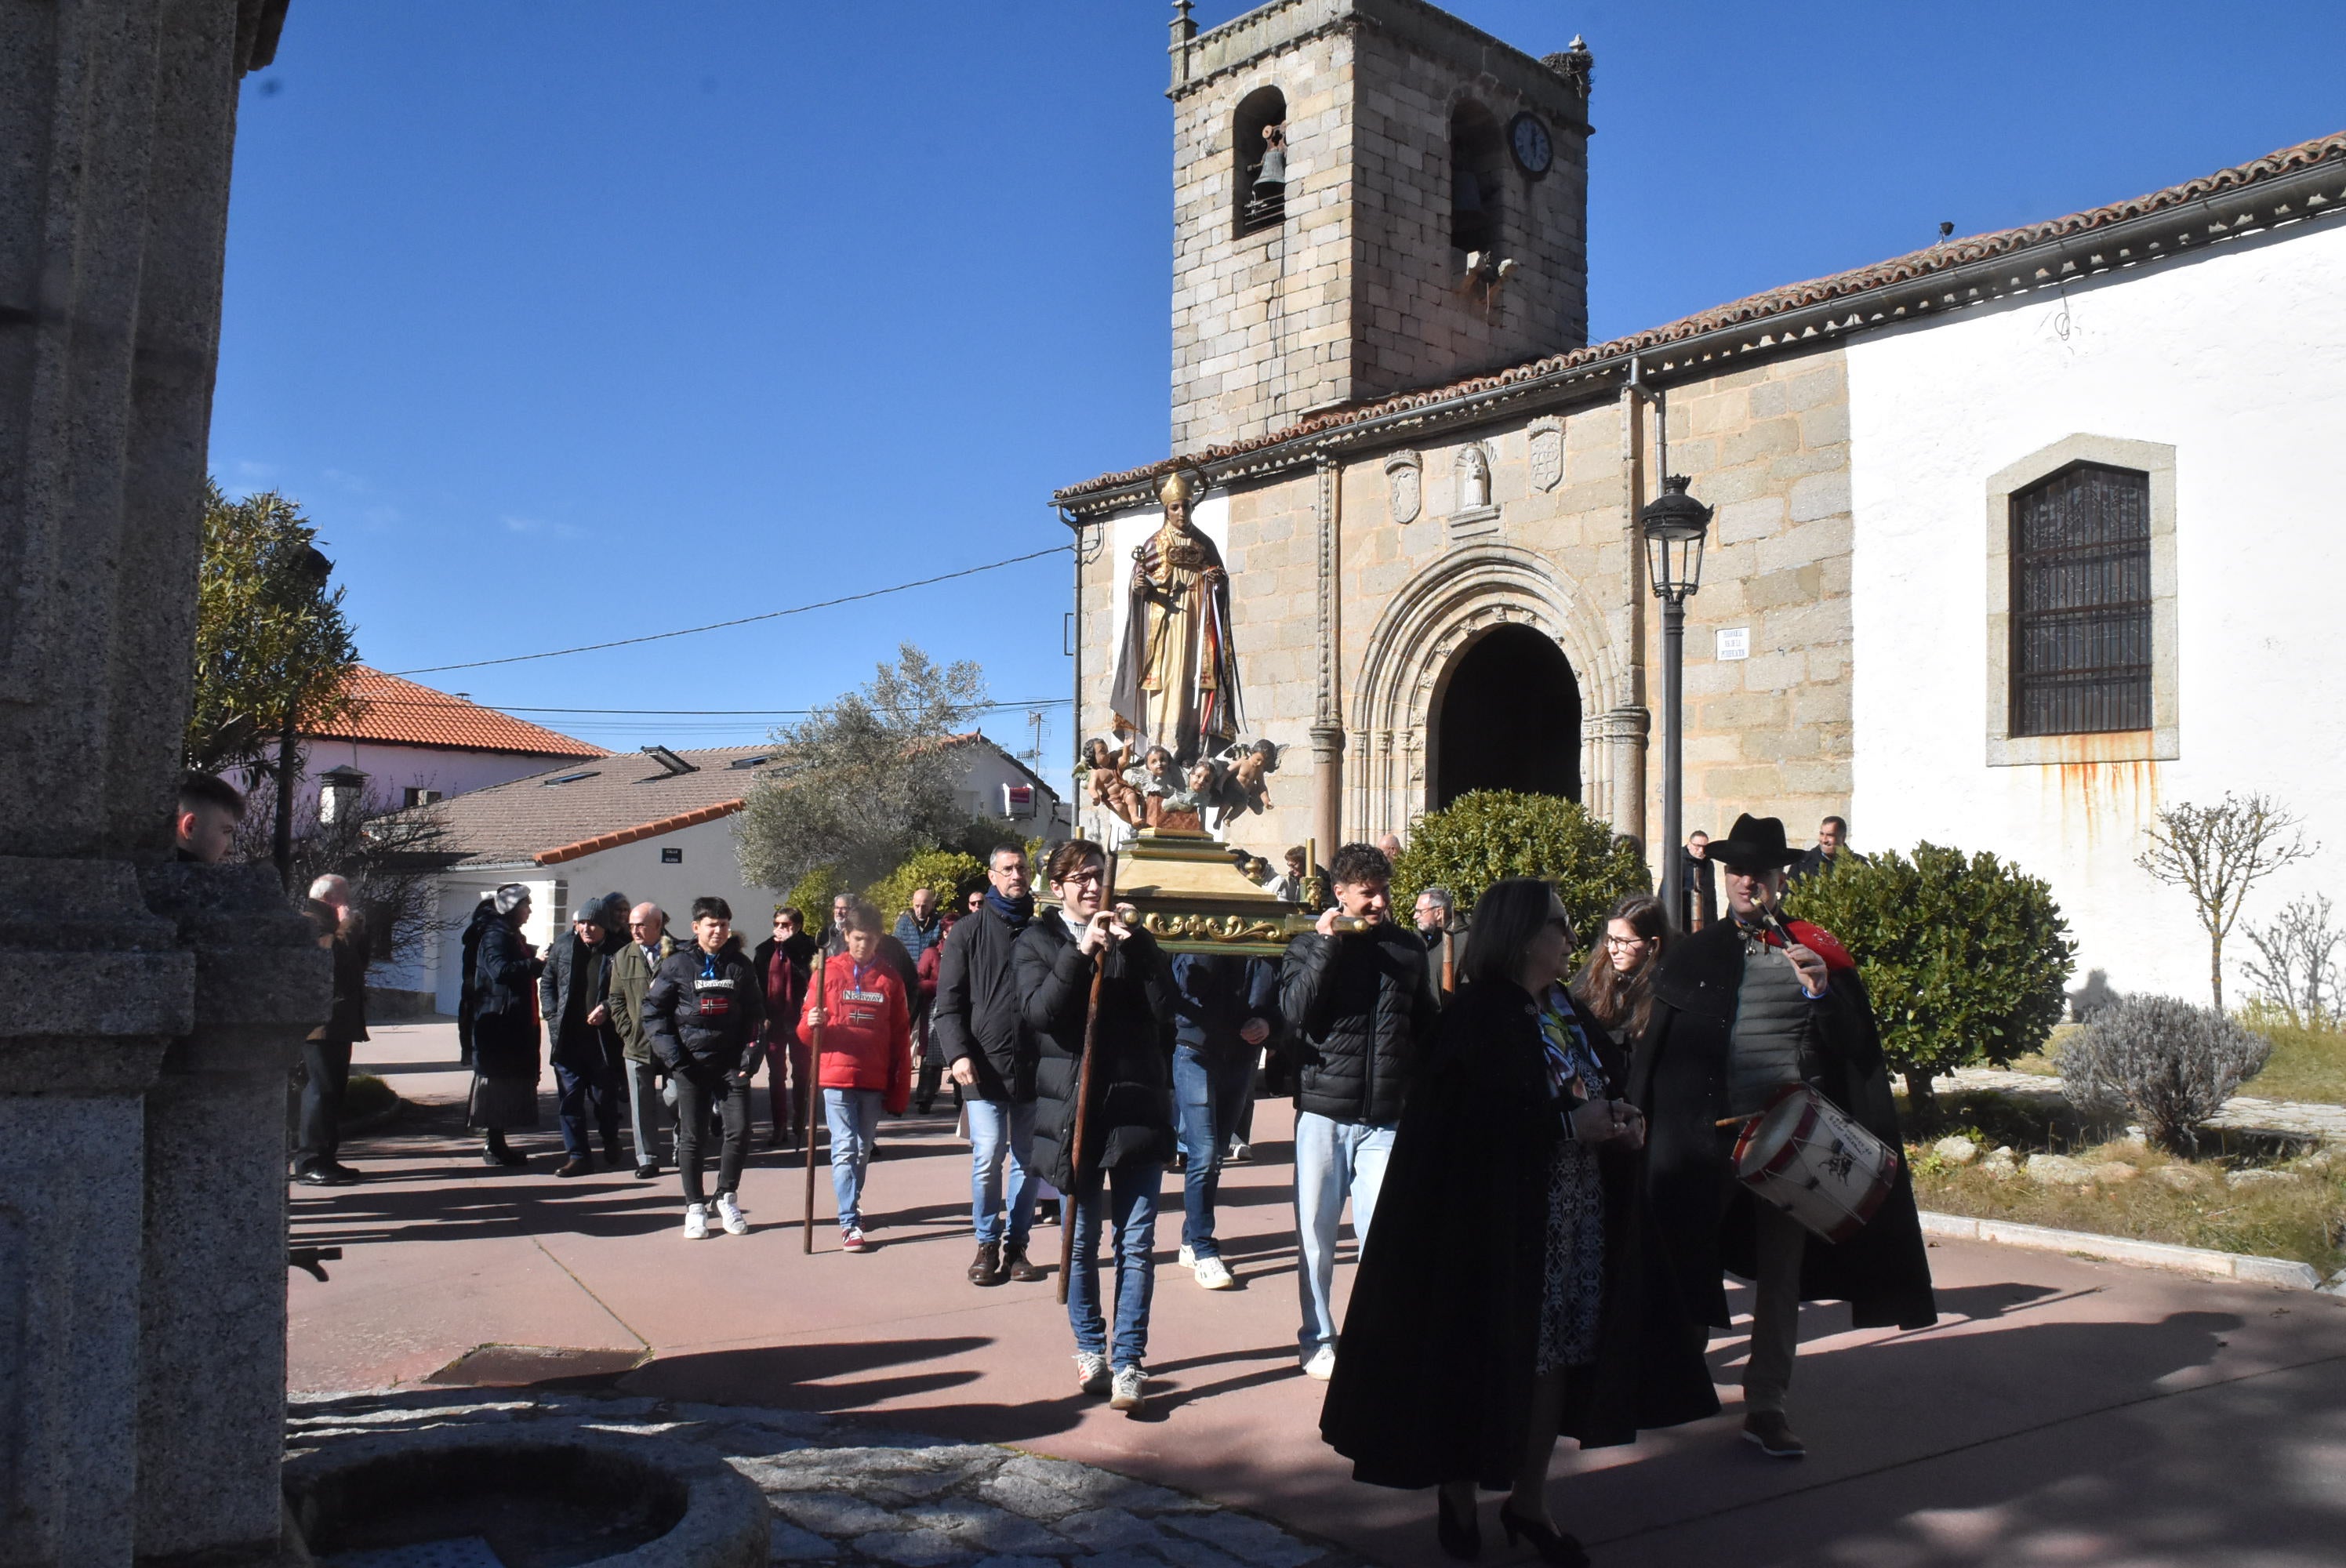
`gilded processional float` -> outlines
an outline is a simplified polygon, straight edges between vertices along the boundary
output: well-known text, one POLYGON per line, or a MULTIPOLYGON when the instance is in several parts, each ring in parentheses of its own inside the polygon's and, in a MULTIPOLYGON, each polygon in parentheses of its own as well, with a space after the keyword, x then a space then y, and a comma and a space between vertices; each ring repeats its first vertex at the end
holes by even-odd
POLYGON ((1133 906, 1135 921, 1168 951, 1278 955, 1292 935, 1311 929, 1327 890, 1309 887, 1300 901, 1280 897, 1246 873, 1245 856, 1217 835, 1235 819, 1266 809, 1281 748, 1269 739, 1244 736, 1242 692, 1230 626, 1229 578, 1219 550, 1190 517, 1197 485, 1189 473, 1177 470, 1159 484, 1163 524, 1133 554, 1125 632, 1118 648, 1111 693, 1113 737, 1086 740, 1082 759, 1086 799, 1133 830, 1117 852, 1112 875, 1117 902, 1133 906))

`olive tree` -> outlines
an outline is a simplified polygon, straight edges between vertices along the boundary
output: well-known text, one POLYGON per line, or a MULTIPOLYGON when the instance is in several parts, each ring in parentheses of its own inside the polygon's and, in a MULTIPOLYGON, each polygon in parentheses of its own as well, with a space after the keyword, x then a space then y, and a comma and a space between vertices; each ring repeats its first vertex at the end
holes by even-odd
POLYGON ((736 830, 741 869, 751 885, 792 889, 817 868, 828 868, 838 887, 872 884, 917 852, 972 836, 972 818, 957 798, 962 770, 951 745, 986 705, 984 678, 978 666, 966 660, 943 667, 910 643, 900 646, 897 661, 879 666, 873 680, 773 733, 774 757, 747 793, 736 830))

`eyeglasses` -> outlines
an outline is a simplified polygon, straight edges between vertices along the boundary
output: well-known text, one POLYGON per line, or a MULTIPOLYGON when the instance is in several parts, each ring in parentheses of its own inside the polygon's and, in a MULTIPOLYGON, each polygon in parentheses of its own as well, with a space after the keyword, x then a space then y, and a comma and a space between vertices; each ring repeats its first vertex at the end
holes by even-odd
POLYGON ((1608 933, 1603 940, 1607 948, 1619 947, 1634 947, 1645 944, 1648 939, 1639 935, 1619 936, 1608 933))
POLYGON ((1097 867, 1072 872, 1059 880, 1063 885, 1096 884, 1103 881, 1104 871, 1097 867))

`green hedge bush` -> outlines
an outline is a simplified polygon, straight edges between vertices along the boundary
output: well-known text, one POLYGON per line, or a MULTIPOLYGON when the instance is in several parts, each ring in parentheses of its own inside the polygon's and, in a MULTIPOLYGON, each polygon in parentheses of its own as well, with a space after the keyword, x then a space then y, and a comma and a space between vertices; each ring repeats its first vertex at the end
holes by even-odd
POLYGON ((1451 890, 1461 915, 1471 917, 1472 905, 1493 882, 1513 876, 1537 876, 1554 881, 1584 951, 1602 936, 1598 925, 1613 902, 1627 893, 1651 891, 1650 874, 1637 848, 1573 800, 1549 796, 1488 790, 1464 794, 1449 807, 1419 819, 1396 864, 1392 893, 1397 918, 1406 922, 1419 891, 1436 884, 1451 890))
POLYGON ((1921 1111, 1932 1106, 1931 1077, 1966 1065, 2003 1066, 2042 1047, 2062 1015, 2076 951, 2066 920, 2045 882, 1984 851, 1973 854, 1924 842, 1908 857, 1882 851, 1863 865, 1844 860, 1834 871, 1804 879, 1786 894, 1785 911, 1832 932, 1853 956, 1873 1005, 1889 1065, 1905 1077, 1910 1105, 1921 1111))
POLYGON ((892 923, 895 916, 909 908, 913 891, 924 885, 934 891, 939 909, 952 908, 962 891, 984 880, 984 866, 975 856, 958 850, 939 849, 914 854, 886 877, 866 888, 862 896, 880 909, 885 921, 892 923))

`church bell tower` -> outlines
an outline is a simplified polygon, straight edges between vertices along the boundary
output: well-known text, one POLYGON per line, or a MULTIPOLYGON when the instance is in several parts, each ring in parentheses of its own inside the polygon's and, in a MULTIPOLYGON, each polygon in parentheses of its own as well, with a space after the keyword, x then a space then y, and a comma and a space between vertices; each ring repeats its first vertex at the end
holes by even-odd
POLYGON ((1169 96, 1175 107, 1175 234, 1171 449, 1177 455, 1261 435, 1330 408, 1445 382, 1585 343, 1586 161, 1591 56, 1581 43, 1541 59, 1521 52, 1420 0, 1276 0, 1202 34, 1189 17, 1191 0, 1175 0, 1169 96))

